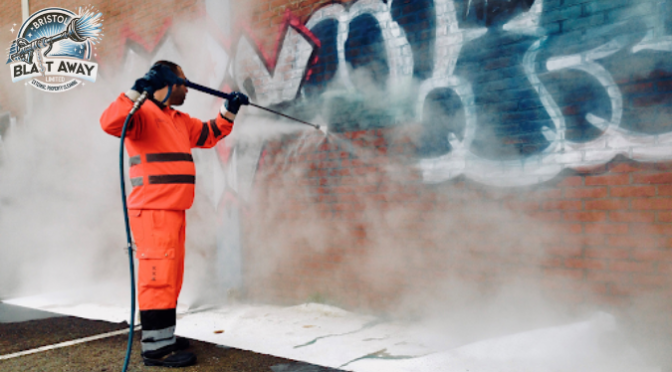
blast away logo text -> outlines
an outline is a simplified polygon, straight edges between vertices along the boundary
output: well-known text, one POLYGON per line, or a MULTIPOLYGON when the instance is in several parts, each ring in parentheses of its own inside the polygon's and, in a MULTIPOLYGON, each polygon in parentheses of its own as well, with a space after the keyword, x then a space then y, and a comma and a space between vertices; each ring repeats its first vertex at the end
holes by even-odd
POLYGON ((32 79, 28 84, 40 90, 53 93, 67 91, 81 84, 83 80, 95 83, 99 65, 90 61, 93 54, 95 44, 101 40, 102 34, 102 13, 97 13, 91 8, 79 8, 78 13, 61 8, 45 8, 31 15, 23 24, 17 34, 17 39, 12 42, 9 49, 7 64, 11 66, 12 82, 22 81, 28 79, 32 79))

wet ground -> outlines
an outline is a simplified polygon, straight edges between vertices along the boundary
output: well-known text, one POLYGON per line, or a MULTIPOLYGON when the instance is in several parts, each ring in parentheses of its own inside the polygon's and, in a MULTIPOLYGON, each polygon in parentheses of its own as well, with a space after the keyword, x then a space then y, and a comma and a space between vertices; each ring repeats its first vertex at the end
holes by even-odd
MULTIPOLYGON (((3 360, 3 356, 19 352, 102 334, 127 329, 127 324, 123 323, 118 324, 63 316, 8 305, 0 303, 0 371, 122 371, 128 336, 124 334, 97 340, 3 360)), ((337 372, 337 370, 303 363, 281 358, 194 340, 190 340, 192 345, 189 350, 197 355, 198 361, 197 365, 179 370, 184 371, 287 372, 337 372)), ((127 371, 159 371, 165 369, 154 367, 145 367, 141 361, 139 335, 136 331, 134 341, 132 359, 127 371)))

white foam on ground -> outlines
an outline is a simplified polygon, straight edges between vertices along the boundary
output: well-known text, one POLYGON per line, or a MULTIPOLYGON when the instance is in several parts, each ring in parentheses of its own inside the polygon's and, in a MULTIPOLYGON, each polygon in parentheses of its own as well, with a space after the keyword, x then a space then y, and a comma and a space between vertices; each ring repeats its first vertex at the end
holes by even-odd
MULTIPOLYGON (((615 319, 610 314, 600 313, 583 322, 529 331, 481 341, 447 350, 440 350, 423 342, 432 331, 417 324, 386 322, 371 316, 353 313, 335 307, 319 304, 306 304, 290 307, 238 304, 229 306, 194 309, 178 308, 177 334, 194 339, 330 367, 360 372, 412 372, 462 372, 467 371, 490 372, 632 372, 661 372, 661 368, 648 365, 619 333, 615 319)), ((10 304, 90 319, 120 322, 128 320, 128 307, 96 304, 73 304, 58 300, 58 295, 29 297, 5 301, 10 304)))

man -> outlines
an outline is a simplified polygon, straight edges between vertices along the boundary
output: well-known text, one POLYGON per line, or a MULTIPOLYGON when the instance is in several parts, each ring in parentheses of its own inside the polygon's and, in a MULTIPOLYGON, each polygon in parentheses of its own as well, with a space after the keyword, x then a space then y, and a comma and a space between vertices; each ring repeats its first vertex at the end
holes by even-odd
POLYGON ((195 147, 210 148, 232 131, 234 119, 241 106, 249 104, 248 98, 243 94, 234 92, 231 99, 224 102, 216 119, 204 123, 172 108, 183 104, 187 91, 186 86, 175 84, 177 77, 186 79, 181 67, 169 61, 158 61, 143 78, 137 80, 129 91, 120 95, 103 113, 100 120, 102 128, 109 134, 120 137, 124 121, 134 103, 144 90, 154 93, 135 114, 128 126, 125 143, 130 159, 130 175, 133 188, 128 200, 131 227, 137 248, 136 255, 139 262, 138 273, 138 296, 142 327, 142 355, 145 365, 172 367, 184 367, 196 363, 196 356, 192 353, 181 351, 189 347, 188 340, 174 337, 177 301, 182 285, 185 249, 185 210, 190 208, 194 199, 195 171, 191 150, 195 147), (168 84, 172 84, 172 93, 168 96, 168 84))

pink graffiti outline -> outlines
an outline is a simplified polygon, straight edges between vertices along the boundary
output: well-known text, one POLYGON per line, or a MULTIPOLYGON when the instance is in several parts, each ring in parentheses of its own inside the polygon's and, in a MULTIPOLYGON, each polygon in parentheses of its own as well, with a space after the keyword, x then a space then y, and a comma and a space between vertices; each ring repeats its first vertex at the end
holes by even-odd
MULTIPOLYGON (((277 35, 272 57, 266 53, 261 40, 253 36, 254 34, 250 26, 242 22, 238 22, 238 27, 243 30, 245 35, 255 44, 254 46, 266 68, 273 76, 282 47, 283 43, 290 26, 307 39, 315 48, 319 48, 321 44, 320 40, 303 24, 298 16, 294 15, 290 9, 286 9, 279 31, 277 35)), ((313 64, 317 62, 317 56, 308 65, 313 64)), ((242 35, 237 35, 236 40, 240 40, 242 35)))

